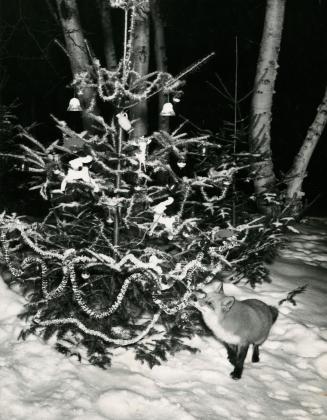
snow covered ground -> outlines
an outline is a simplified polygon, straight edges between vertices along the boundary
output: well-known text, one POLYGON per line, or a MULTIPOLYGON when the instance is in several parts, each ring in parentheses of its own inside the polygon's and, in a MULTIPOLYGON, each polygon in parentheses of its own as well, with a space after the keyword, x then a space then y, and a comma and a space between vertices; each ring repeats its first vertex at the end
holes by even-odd
POLYGON ((297 307, 285 302, 280 308, 280 315, 261 351, 261 363, 251 365, 249 353, 241 381, 233 381, 229 375, 232 368, 227 359, 225 349, 214 338, 196 338, 192 341, 202 351, 196 354, 181 352, 161 366, 150 369, 136 361, 132 352, 119 350, 113 360, 113 367, 107 371, 64 357, 35 337, 31 337, 25 342, 15 340, 24 324, 15 317, 22 307, 24 300, 12 291, 0 279, 0 420, 9 420, 193 420, 294 419, 298 420, 327 419, 327 221, 311 220, 309 224, 300 226, 301 234, 290 237, 288 246, 271 267, 272 282, 253 291, 246 287, 226 285, 225 292, 240 298, 254 296, 276 306, 289 291, 308 283, 308 291, 296 297, 297 307))

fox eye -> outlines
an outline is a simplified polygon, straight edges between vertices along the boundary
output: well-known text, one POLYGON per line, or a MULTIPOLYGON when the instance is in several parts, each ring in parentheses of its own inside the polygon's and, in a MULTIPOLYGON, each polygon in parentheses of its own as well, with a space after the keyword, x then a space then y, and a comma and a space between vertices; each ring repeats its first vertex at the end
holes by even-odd
POLYGON ((215 309, 214 305, 212 301, 207 301, 208 306, 213 309, 215 309))

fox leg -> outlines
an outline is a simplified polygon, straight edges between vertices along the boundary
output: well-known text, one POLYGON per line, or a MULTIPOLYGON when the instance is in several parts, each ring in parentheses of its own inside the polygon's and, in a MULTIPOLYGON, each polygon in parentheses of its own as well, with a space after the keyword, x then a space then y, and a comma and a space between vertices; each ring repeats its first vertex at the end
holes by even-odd
POLYGON ((259 354, 259 345, 254 344, 253 347, 252 362, 255 363, 256 363, 260 361, 259 354))
POLYGON ((233 366, 237 365, 236 364, 237 351, 237 347, 236 345, 224 343, 224 345, 227 351, 228 359, 233 366))
POLYGON ((231 372, 231 377, 234 379, 240 379, 242 375, 244 363, 248 351, 249 345, 249 344, 241 346, 237 346, 236 360, 234 372, 231 372))

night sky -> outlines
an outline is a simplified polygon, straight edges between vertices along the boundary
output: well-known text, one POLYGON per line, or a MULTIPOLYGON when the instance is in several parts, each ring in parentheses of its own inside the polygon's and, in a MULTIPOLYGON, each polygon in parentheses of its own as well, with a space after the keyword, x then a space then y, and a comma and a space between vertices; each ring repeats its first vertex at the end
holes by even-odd
MULTIPOLYGON (((209 84, 219 85, 217 74, 232 93, 234 88, 236 43, 238 48, 238 94, 240 98, 252 90, 255 70, 264 18, 265 0, 161 0, 166 23, 166 32, 169 72, 178 73, 193 62, 213 51, 217 54, 212 60, 187 78, 184 97, 177 111, 202 129, 208 129, 214 132, 220 131, 224 120, 232 120, 233 114, 230 105, 209 84)), ((9 78, 1 93, 2 103, 9 104, 16 101, 17 105, 16 112, 22 125, 29 125, 34 122, 40 123, 33 132, 47 143, 58 135, 49 114, 76 124, 66 110, 72 92, 68 86, 72 79, 67 57, 53 40, 62 40, 61 30, 49 12, 46 0, 0 0, 1 22, 1 65, 9 78)), ((327 83, 327 0, 288 0, 280 58, 280 65, 274 102, 273 127, 273 152, 279 174, 287 170, 313 119, 327 83)), ((327 148, 327 134, 325 130, 312 159, 305 187, 309 201, 319 194, 323 194, 315 207, 315 212, 326 210, 327 148)), ((102 59, 101 34, 97 11, 92 0, 80 0, 82 22, 89 41, 96 55, 102 59)), ((113 12, 117 49, 121 46, 122 13, 119 9, 113 12)), ((250 100, 242 102, 241 112, 244 117, 248 117, 250 100)))

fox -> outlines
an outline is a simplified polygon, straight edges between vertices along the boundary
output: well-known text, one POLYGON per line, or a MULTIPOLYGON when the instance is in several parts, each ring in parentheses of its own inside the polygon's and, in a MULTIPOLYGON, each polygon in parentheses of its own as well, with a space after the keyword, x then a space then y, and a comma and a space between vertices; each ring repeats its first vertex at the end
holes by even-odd
POLYGON ((214 285, 214 289, 208 292, 195 292, 195 298, 193 301, 193 306, 200 311, 204 322, 216 338, 226 347, 228 359, 235 369, 229 375, 235 380, 241 379, 244 366, 244 362, 248 352, 249 346, 253 345, 252 362, 256 363, 260 361, 259 352, 259 346, 263 344, 267 339, 271 329, 277 318, 279 313, 276 307, 268 305, 262 301, 257 299, 236 300, 234 296, 226 296, 223 289, 223 283, 219 282, 218 284, 214 285))

